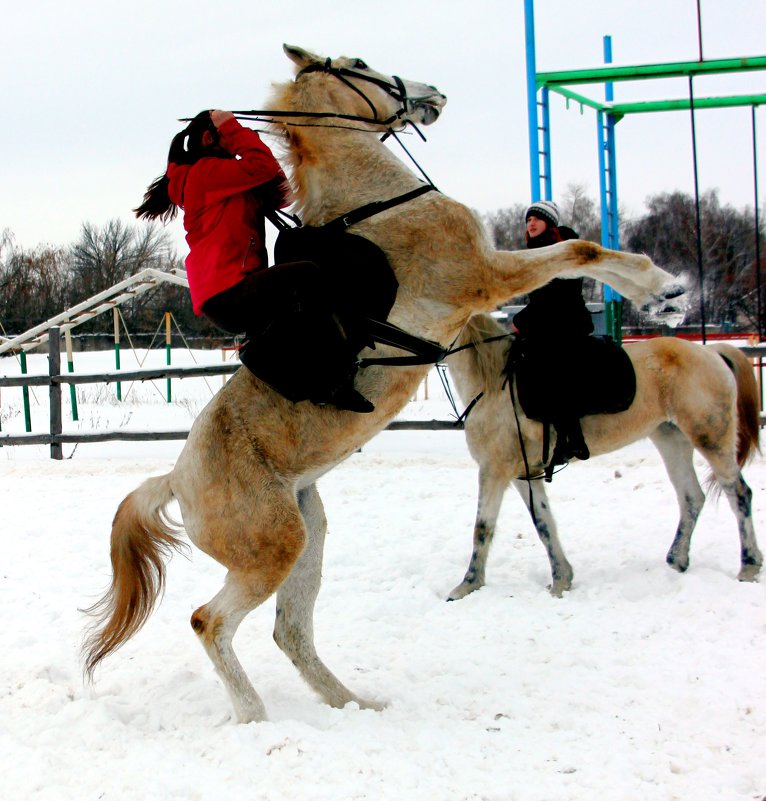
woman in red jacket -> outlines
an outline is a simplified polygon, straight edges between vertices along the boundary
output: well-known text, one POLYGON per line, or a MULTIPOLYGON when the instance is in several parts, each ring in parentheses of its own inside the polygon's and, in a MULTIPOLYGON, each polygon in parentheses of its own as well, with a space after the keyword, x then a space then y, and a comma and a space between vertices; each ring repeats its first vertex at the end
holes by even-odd
POLYGON ((267 267, 264 212, 290 204, 290 187, 278 162, 256 132, 241 125, 230 111, 202 111, 171 142, 166 173, 153 182, 135 213, 140 218, 172 220, 181 207, 189 252, 185 262, 194 311, 231 333, 247 332, 248 340, 240 351, 240 359, 253 373, 293 401, 309 400, 361 412, 370 412, 375 407, 352 388, 356 354, 350 352, 344 334, 333 318, 331 298, 326 297, 318 266, 306 261, 267 267), (301 350, 311 347, 318 356, 295 364, 301 350))

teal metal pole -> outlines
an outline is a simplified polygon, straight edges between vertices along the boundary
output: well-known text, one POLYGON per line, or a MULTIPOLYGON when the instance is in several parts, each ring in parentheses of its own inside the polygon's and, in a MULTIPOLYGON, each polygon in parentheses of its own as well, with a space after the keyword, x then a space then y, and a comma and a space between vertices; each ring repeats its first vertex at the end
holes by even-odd
POLYGON ((552 200, 552 161, 551 154, 549 90, 545 86, 541 92, 541 107, 543 144, 542 159, 544 167, 543 172, 543 177, 545 181, 545 199, 552 200))
MULTIPOLYGON (((25 385, 22 389, 22 391, 25 425, 25 431, 30 434, 31 431, 31 418, 29 396, 29 388, 25 385)), ((27 366, 26 353, 22 350, 20 354, 20 363, 22 375, 27 373, 27 366)))
MULTIPOLYGON (((74 373, 73 354, 71 334, 68 328, 65 333, 65 341, 67 356, 67 367, 69 373, 74 373)), ((72 420, 77 421, 79 420, 75 385, 70 383, 70 397, 72 413, 72 420)))
MULTIPOLYGON (((166 332, 166 363, 169 367, 171 364, 171 317, 170 312, 165 312, 166 332)), ((171 379, 170 376, 166 379, 167 383, 167 402, 172 403, 171 379)))
MULTIPOLYGON (((120 369, 120 332, 119 313, 117 307, 114 307, 113 311, 114 327, 114 339, 115 361, 115 367, 118 372, 120 369)), ((116 384, 116 394, 118 400, 122 400, 121 389, 121 382, 117 381, 116 384)))
MULTIPOLYGON (((600 147, 599 157, 601 177, 602 207, 602 245, 615 250, 620 249, 616 165, 616 151, 615 118, 611 113, 607 112, 603 114, 599 113, 600 147)), ((611 286, 604 286, 604 294, 606 331, 617 343, 621 343, 622 325, 622 297, 611 286)), ((606 35, 603 39, 603 55, 605 64, 612 64, 612 36, 606 35)), ((605 101, 612 104, 614 98, 613 82, 605 82, 605 101)))

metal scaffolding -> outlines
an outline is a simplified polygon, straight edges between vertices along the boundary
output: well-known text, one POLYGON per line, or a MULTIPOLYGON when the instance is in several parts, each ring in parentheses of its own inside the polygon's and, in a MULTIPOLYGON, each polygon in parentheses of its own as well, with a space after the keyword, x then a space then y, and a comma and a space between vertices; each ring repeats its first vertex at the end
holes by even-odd
MULTIPOLYGON (((766 70, 766 56, 705 60, 702 55, 701 32, 698 8, 698 28, 700 32, 700 55, 699 60, 611 67, 611 37, 604 36, 604 60, 608 65, 598 68, 543 72, 537 72, 535 50, 534 0, 525 0, 526 55, 531 200, 552 199, 552 170, 549 103, 551 92, 596 112, 602 222, 602 245, 619 249, 619 228, 616 165, 615 124, 628 115, 683 110, 691 111, 693 138, 695 110, 751 106, 753 145, 755 154, 755 107, 766 104, 766 93, 718 97, 695 97, 692 84, 694 76, 726 74, 766 70), (622 103, 614 103, 612 83, 622 81, 639 81, 662 78, 687 78, 689 83, 689 97, 675 99, 622 103), (605 101, 597 101, 567 87, 600 83, 605 86, 605 101)), ((619 295, 609 288, 605 288, 605 300, 607 308, 607 330, 616 340, 620 341, 621 301, 619 295)), ((757 164, 754 156, 756 239, 758 244, 757 164)), ((697 157, 695 140, 693 147, 695 177, 697 157)), ((695 181, 695 202, 699 209, 698 188, 695 181)), ((763 338, 763 326, 759 312, 759 335, 763 338)), ((702 282, 701 251, 697 253, 702 282)), ((703 340, 705 320, 703 307, 702 314, 703 340)), ((760 288, 760 263, 757 279, 760 288)))

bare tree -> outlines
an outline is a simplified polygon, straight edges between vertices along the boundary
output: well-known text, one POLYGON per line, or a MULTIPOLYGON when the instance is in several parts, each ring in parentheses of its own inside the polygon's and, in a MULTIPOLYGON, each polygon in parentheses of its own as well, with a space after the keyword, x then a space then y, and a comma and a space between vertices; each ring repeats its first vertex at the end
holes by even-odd
POLYGON ((47 246, 39 246, 31 251, 17 248, 10 232, 4 231, 0 239, 0 321, 8 334, 17 334, 51 317, 63 309, 66 290, 65 273, 68 254, 66 249, 47 246))
POLYGON ((558 203, 562 225, 567 225, 576 231, 581 239, 597 242, 601 242, 601 217, 599 208, 595 200, 588 195, 584 184, 570 183, 562 194, 558 203))
MULTIPOLYGON (((626 225, 626 247, 630 250, 645 252, 661 265, 675 274, 687 276, 692 290, 692 302, 686 317, 689 324, 699 324, 701 320, 700 292, 704 290, 705 323, 731 328, 757 326, 756 268, 755 261, 755 235, 752 209, 745 208, 742 212, 721 203, 716 190, 704 193, 700 200, 702 254, 702 281, 700 277, 697 248, 696 215, 693 197, 680 192, 662 193, 646 199, 648 213, 626 225)), ((763 229, 758 234, 763 243, 763 229)))
POLYGON ((483 219, 495 247, 500 250, 518 250, 526 247, 524 213, 528 204, 516 203, 511 206, 486 214, 483 219))
MULTIPOLYGON (((170 243, 169 235, 155 222, 129 227, 119 220, 112 219, 100 228, 86 221, 82 226, 79 239, 71 246, 69 279, 70 291, 69 304, 76 303, 94 295, 124 280, 146 268, 165 270, 180 266, 178 258, 170 243)), ((148 311, 154 308, 153 292, 141 295, 124 305, 121 311, 127 322, 133 326, 143 324, 148 311)), ((85 326, 89 329, 100 329, 104 327, 103 321, 95 321, 85 326)))

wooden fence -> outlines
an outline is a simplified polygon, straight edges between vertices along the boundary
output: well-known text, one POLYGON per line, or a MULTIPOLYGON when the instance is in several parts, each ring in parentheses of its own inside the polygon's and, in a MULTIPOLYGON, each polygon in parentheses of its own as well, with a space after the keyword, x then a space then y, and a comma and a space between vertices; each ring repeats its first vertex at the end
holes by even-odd
MULTIPOLYGON (((87 443, 124 440, 125 441, 185 440, 189 430, 170 430, 158 432, 114 430, 110 431, 63 433, 62 398, 62 385, 92 384, 155 380, 165 378, 187 378, 229 375, 234 373, 241 366, 236 363, 186 367, 170 367, 91 374, 61 373, 60 330, 52 327, 49 333, 49 371, 47 375, 25 375, 9 377, 0 377, 0 387, 21 387, 48 386, 50 411, 49 431, 45 433, 0 434, 0 447, 4 445, 49 444, 51 459, 63 459, 63 443, 87 443)), ((463 422, 441 420, 419 421, 404 421, 396 420, 387 425, 386 430, 462 430, 463 422)))

